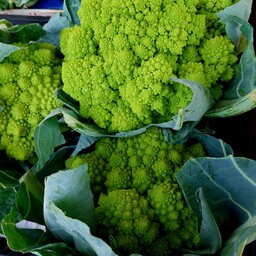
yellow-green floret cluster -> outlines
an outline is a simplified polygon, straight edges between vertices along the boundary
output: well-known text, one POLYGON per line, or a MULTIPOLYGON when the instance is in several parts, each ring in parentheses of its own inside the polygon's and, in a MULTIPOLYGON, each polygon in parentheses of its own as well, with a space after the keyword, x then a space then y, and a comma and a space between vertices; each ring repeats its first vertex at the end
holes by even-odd
POLYGON ((175 145, 165 142, 162 129, 155 127, 150 127, 145 133, 127 138, 104 138, 97 141, 91 153, 83 153, 66 159, 66 168, 73 169, 86 163, 91 181, 91 188, 94 195, 96 216, 98 221, 98 236, 110 243, 109 236, 114 245, 113 249, 120 255, 128 255, 135 252, 151 256, 156 255, 160 256, 169 255, 176 250, 184 248, 195 248, 199 240, 199 225, 193 212, 186 202, 181 189, 176 180, 176 174, 188 159, 206 155, 203 146, 199 143, 175 145))
POLYGON ((79 103, 80 112, 83 117, 91 119, 101 127, 111 132, 119 132, 133 130, 149 124, 170 121, 175 114, 189 105, 193 95, 193 91, 184 85, 171 81, 171 77, 183 78, 197 82, 206 87, 212 92, 212 97, 216 100, 221 97, 223 86, 233 78, 236 64, 238 59, 235 52, 235 47, 225 34, 224 24, 218 23, 217 14, 235 1, 231 0, 216 1, 194 0, 90 0, 82 0, 78 14, 81 24, 64 29, 60 36, 60 44, 61 50, 65 57, 62 70, 62 76, 64 84, 63 90, 79 103))
POLYGON ((21 48, 12 53, 0 63, 0 105, 3 109, 0 113, 0 149, 5 150, 9 156, 18 160, 28 160, 34 156, 34 141, 33 136, 35 127, 54 109, 61 106, 60 102, 55 98, 54 89, 62 87, 61 72, 61 61, 57 56, 57 49, 53 45, 46 43, 40 43, 38 44, 16 44, 21 48))

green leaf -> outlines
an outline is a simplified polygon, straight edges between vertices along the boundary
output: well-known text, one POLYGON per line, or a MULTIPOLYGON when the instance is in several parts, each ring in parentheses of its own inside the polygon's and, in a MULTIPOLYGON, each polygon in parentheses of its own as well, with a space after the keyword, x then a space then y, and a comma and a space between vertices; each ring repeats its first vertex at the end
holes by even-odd
MULTIPOLYGON (((27 196, 30 198, 36 198, 42 205, 43 203, 44 189, 42 184, 39 180, 36 173, 29 171, 27 171, 20 179, 21 186, 22 188, 23 183, 25 184, 26 190, 24 190, 26 194, 25 196, 27 196), (32 196, 34 197, 31 197, 32 196)), ((29 201, 30 205, 32 204, 29 201)), ((21 188, 20 188, 21 192, 22 191, 21 188)), ((23 201, 22 199, 21 202, 23 201)))
POLYGON ((5 44, 6 42, 7 44, 11 42, 11 37, 9 33, 2 29, 3 25, 4 24, 0 24, 0 42, 5 44))
POLYGON ((91 233, 94 229, 94 215, 93 196, 90 189, 90 183, 86 165, 83 165, 73 170, 60 171, 50 176, 46 179, 45 188, 44 215, 47 226, 52 233, 59 239, 69 244, 74 244, 76 250, 85 255, 115 255, 107 244, 100 239, 92 235, 91 233))
POLYGON ((0 22, 0 27, 3 28, 11 28, 13 26, 12 22, 8 21, 10 20, 5 19, 1 19, 0 22))
POLYGON ((4 219, 2 224, 3 230, 9 246, 11 250, 26 253, 30 252, 36 255, 43 256, 61 256, 65 255, 69 256, 74 255, 78 255, 72 249, 65 244, 60 242, 55 243, 54 239, 51 235, 46 229, 44 225, 29 221, 24 220, 19 213, 15 207, 13 207, 8 215, 4 219))
POLYGON ((0 188, 4 188, 2 189, 9 188, 14 188, 18 187, 20 183, 19 180, 24 173, 24 170, 18 162, 8 157, 4 151, 0 151, 0 188))
POLYGON ((23 43, 27 43, 31 41, 36 41, 40 38, 45 35, 45 32, 39 23, 31 23, 29 24, 15 25, 11 27, 3 26, 0 27, 0 41, 3 43, 15 43, 19 42, 23 43))
POLYGON ((6 189, 4 190, 0 189, 0 205, 2 225, 2 230, 4 235, 11 250, 24 253, 31 252, 36 255, 48 256, 77 255, 73 250, 63 243, 55 243, 55 239, 47 229, 44 223, 43 212, 43 206, 40 200, 37 199, 31 191, 27 181, 26 184, 22 182, 19 188, 18 195, 14 190, 6 189))
POLYGON ((39 180, 43 183, 46 177, 60 170, 65 169, 65 161, 71 154, 74 149, 74 146, 64 146, 62 147, 52 154, 51 154, 50 158, 45 164, 42 169, 41 169, 37 172, 37 176, 39 180))
POLYGON ((6 23, 6 20, 1 20, 0 25, 0 63, 6 57, 15 51, 20 49, 22 48, 11 44, 14 43, 18 43, 16 42, 24 43, 28 43, 31 41, 36 41, 41 37, 45 35, 45 31, 43 29, 39 24, 35 23, 26 24, 20 25, 14 25, 13 27, 11 23, 6 23))
POLYGON ((5 189, 1 188, 0 189, 0 224, 5 217, 10 211, 15 201, 16 195, 16 191, 14 189, 10 188, 5 189))
POLYGON ((2 229, 5 236, 11 249, 20 251, 24 252, 34 247, 47 235, 45 230, 40 226, 44 225, 43 218, 43 207, 40 201, 33 194, 25 184, 26 183, 21 183, 18 193, 15 199, 15 203, 12 208, 8 215, 5 216, 2 223, 2 229), (24 226, 23 227, 15 225, 25 220, 38 224, 40 228, 36 228, 32 229, 24 226))
POLYGON ((50 114, 42 121, 41 121, 35 129, 34 133, 35 145, 35 151, 37 155, 38 159, 38 161, 36 165, 36 171, 39 171, 50 158, 52 153, 53 153, 55 148, 65 143, 65 139, 61 132, 57 117, 57 115, 61 112, 57 109, 50 114))
POLYGON ((16 7, 20 8, 23 7, 23 8, 25 7, 27 8, 32 6, 36 4, 39 0, 16 0, 15 3, 16 7))
POLYGON ((78 102, 73 100, 70 96, 61 89, 58 89, 55 91, 56 97, 59 101, 63 103, 63 105, 75 112, 75 113, 79 115, 79 104, 78 102))
POLYGON ((8 28, 8 33, 10 34, 11 38, 11 42, 16 42, 27 43, 31 41, 36 41, 40 38, 45 35, 45 32, 40 24, 36 23, 28 23, 30 24, 16 25, 10 28, 8 28))
POLYGON ((37 191, 41 192, 41 189, 39 185, 38 189, 32 182, 36 179, 30 179, 30 184, 29 184, 28 180, 26 184, 23 182, 21 183, 17 194, 15 203, 16 209, 22 217, 22 219, 24 219, 36 222, 43 223, 43 206, 41 198, 37 197, 38 192, 37 191), (30 188, 32 187, 33 189, 30 188))
POLYGON ((26 252, 29 252, 33 254, 33 255, 42 256, 64 256, 62 255, 69 256, 78 256, 77 252, 75 251, 67 245, 65 243, 59 242, 53 243, 53 240, 49 240, 48 243, 46 241, 45 244, 46 245, 38 246, 26 252))
POLYGON ((17 223, 22 220, 21 217, 17 211, 15 207, 13 207, 9 214, 4 218, 2 225, 3 232, 8 242, 8 246, 13 250, 16 251, 25 252, 31 248, 35 247, 39 244, 41 239, 43 239, 45 232, 44 230, 40 229, 21 228, 17 228, 16 223, 17 223))
POLYGON ((17 172, 13 171, 11 171, 0 168, 0 187, 3 188, 13 188, 19 186, 19 180, 21 176, 21 174, 17 172))
POLYGON ((0 0, 0 10, 6 10, 8 7, 8 0, 0 0))

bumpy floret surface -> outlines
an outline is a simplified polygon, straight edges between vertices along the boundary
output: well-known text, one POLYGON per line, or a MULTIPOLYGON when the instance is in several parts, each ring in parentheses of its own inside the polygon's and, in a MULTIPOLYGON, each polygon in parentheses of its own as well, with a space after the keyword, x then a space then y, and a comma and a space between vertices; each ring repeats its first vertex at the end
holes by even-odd
POLYGON ((162 129, 155 127, 150 127, 142 134, 126 138, 104 138, 96 141, 91 153, 78 154, 66 160, 66 167, 72 169, 86 163, 91 181, 91 186, 94 196, 99 233, 98 235, 107 241, 109 236, 113 238, 117 246, 117 251, 124 255, 136 252, 148 255, 166 255, 170 255, 173 250, 185 247, 192 248, 199 242, 198 225, 195 215, 187 205, 176 179, 176 174, 185 162, 191 158, 205 156, 205 151, 201 143, 175 145, 165 142, 162 129), (159 244, 153 251, 154 243, 159 244), (161 248, 169 251, 161 252, 161 248))
POLYGON ((148 1, 126 0, 119 1, 111 0, 96 1, 89 0, 82 1, 78 13, 80 20, 80 24, 63 30, 60 37, 61 50, 65 57, 62 72, 62 76, 64 84, 63 90, 80 103, 80 112, 83 117, 93 119, 96 124, 110 132, 120 132, 134 130, 151 123, 168 122, 179 110, 187 107, 191 101, 193 94, 192 90, 184 85, 172 82, 171 77, 178 77, 194 81, 210 89, 215 100, 221 98, 223 85, 232 79, 237 58, 233 45, 230 40, 226 38, 224 27, 217 19, 217 13, 235 1, 230 0, 216 1, 194 0, 186 1, 152 0, 148 1), (208 65, 207 60, 219 59, 208 65))
POLYGON ((16 44, 22 48, 12 53, 0 63, 0 104, 3 109, 0 113, 0 145, 1 149, 5 150, 9 156, 18 160, 28 160, 34 158, 34 140, 33 135, 35 127, 54 109, 60 107, 61 103, 55 98, 54 90, 62 87, 60 60, 57 56, 57 51, 56 47, 47 43, 31 44, 18 44, 16 44))

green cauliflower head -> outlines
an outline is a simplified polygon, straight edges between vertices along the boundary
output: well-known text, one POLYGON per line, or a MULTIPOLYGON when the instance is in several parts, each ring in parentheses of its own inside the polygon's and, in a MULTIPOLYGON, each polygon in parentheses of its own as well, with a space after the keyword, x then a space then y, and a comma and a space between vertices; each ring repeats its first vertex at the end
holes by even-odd
POLYGON ((66 168, 73 169, 83 164, 87 164, 89 176, 91 181, 91 188, 94 195, 95 208, 98 224, 98 236, 108 242, 111 236, 117 246, 112 248, 122 255, 128 255, 135 252, 145 255, 170 255, 175 250, 186 248, 195 248, 199 240, 199 229, 196 216, 186 202, 181 189, 176 180, 176 175, 185 162, 193 158, 207 155, 201 143, 195 143, 175 145, 165 142, 161 127, 150 127, 142 134, 126 138, 103 138, 97 141, 89 153, 85 152, 71 157, 66 160, 66 168), (155 243, 160 245, 153 249, 155 243))
POLYGON ((61 106, 61 103, 55 98, 54 90, 62 87, 61 72, 61 61, 57 56, 57 50, 55 46, 47 43, 40 43, 36 44, 16 44, 22 48, 12 53, 0 63, 0 106, 4 109, 0 113, 0 148, 5 151, 12 158, 23 161, 34 158, 34 138, 33 136, 35 128, 52 110, 61 106))
MULTIPOLYGON (((211 53, 209 48, 214 42, 207 43, 215 34, 209 30, 220 30, 209 23, 209 19, 216 19, 215 15, 208 17, 210 11, 218 12, 233 2, 231 1, 219 4, 215 1, 211 1, 185 0, 172 1, 162 0, 132 0, 124 1, 108 0, 98 1, 87 0, 82 2, 78 12, 80 24, 64 29, 60 35, 60 44, 61 50, 65 57, 62 69, 63 90, 79 103, 80 114, 87 119, 91 119, 99 126, 111 132, 120 132, 134 130, 152 123, 158 123, 170 121, 179 110, 187 107, 191 101, 193 94, 192 90, 184 85, 174 82, 169 78, 174 77, 192 80, 212 89, 213 99, 218 99, 222 94, 223 83, 230 81, 234 74, 233 70, 237 60, 233 44, 227 39, 218 42, 211 53), (212 54, 217 51, 223 60, 208 67, 205 59, 210 59, 212 54), (227 58, 231 61, 224 70, 222 69, 227 58), (216 74, 215 79, 208 80, 210 73, 216 74), (223 79, 225 73, 230 74, 223 79), (225 47, 231 50, 226 51, 225 47), (207 36, 210 32, 211 37, 207 36)), ((224 30, 220 35, 226 36, 224 30)))

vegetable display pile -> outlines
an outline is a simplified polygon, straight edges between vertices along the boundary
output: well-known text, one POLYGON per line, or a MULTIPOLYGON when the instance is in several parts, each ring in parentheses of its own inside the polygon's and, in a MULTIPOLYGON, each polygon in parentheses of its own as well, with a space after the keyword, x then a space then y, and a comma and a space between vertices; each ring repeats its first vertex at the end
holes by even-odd
POLYGON ((233 78, 236 65, 238 60, 234 45, 225 33, 224 25, 218 22, 216 13, 223 10, 234 2, 230 1, 222 1, 220 5, 217 1, 186 1, 182 0, 174 1, 114 1, 82 1, 78 14, 81 24, 62 30, 60 37, 60 44, 61 50, 65 57, 62 70, 62 76, 64 84, 63 90, 79 103, 80 114, 84 117, 93 119, 95 123, 111 132, 120 132, 138 129, 149 124, 167 122, 182 109, 189 105, 194 92, 187 86, 172 81, 170 77, 177 77, 194 81, 210 89, 214 99, 220 99, 223 86, 233 78))
POLYGON ((27 160, 34 157, 34 141, 33 136, 35 127, 54 109, 62 105, 56 98, 54 94, 54 89, 62 87, 61 72, 61 64, 60 60, 57 56, 57 50, 55 46, 47 43, 41 43, 39 44, 17 44, 21 49, 10 54, 0 65, 0 71, 1 75, 0 82, 0 105, 4 108, 0 115, 0 148, 6 150, 7 154, 18 160, 27 160))
MULTIPOLYGON (((235 156, 231 145, 214 136, 217 132, 212 128, 213 117, 228 116, 243 113, 255 107, 256 59, 253 44, 253 28, 248 21, 254 4, 250 0, 64 0, 63 11, 55 13, 43 27, 36 23, 16 25, 7 20, 0 20, 0 238, 6 240, 6 248, 14 252, 43 256, 197 256, 201 255, 236 256, 252 256, 246 254, 246 246, 256 240, 256 209, 255 205, 256 185, 256 161, 242 156, 235 156)), ((33 1, 14 1, 17 6, 37 2, 33 1)), ((7 1, 0 0, 0 9, 8 8, 7 1)))
POLYGON ((170 255, 172 250, 182 248, 191 248, 199 242, 198 225, 196 218, 192 210, 188 207, 178 184, 175 176, 185 162, 191 158, 206 156, 204 150, 200 143, 189 145, 173 145, 166 142, 160 128, 152 127, 144 133, 134 137, 113 139, 105 138, 96 142, 94 152, 77 155, 66 160, 66 168, 73 169, 84 164, 88 164, 88 171, 91 181, 91 188, 94 195, 96 216, 99 224, 97 229, 100 236, 107 240, 111 236, 116 243, 116 251, 124 255, 134 252, 142 253, 144 255, 170 255), (108 231, 104 235, 104 226, 108 231))

